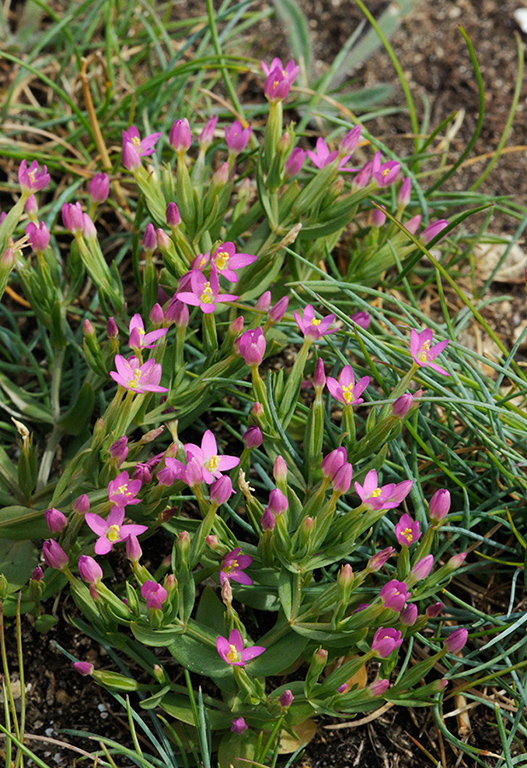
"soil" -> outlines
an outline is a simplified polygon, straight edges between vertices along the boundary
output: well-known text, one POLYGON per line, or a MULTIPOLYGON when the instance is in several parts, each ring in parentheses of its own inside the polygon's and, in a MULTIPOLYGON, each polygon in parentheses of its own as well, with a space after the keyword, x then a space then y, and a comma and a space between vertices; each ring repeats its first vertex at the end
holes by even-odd
MULTIPOLYGON (((523 0, 421 0, 390 40, 422 117, 424 101, 430 105, 431 125, 436 126, 454 111, 463 111, 463 119, 451 141, 452 159, 460 155, 474 130, 478 116, 478 87, 466 46, 457 27, 460 23, 472 40, 481 68, 485 89, 487 110, 484 127, 472 153, 472 158, 494 152, 503 132, 511 104, 517 71, 516 33, 522 36, 512 14, 523 0)), ((129 744, 130 740, 125 718, 113 698, 90 681, 78 676, 54 643, 58 643, 71 653, 108 669, 112 665, 104 652, 71 624, 72 605, 67 601, 47 608, 58 615, 58 624, 46 635, 38 634, 24 619, 24 651, 28 712, 27 733, 44 740, 27 742, 52 765, 74 766, 76 755, 51 740, 66 741, 90 752, 94 747, 88 741, 64 735, 63 729, 87 730, 129 744)), ((299 762, 306 768, 398 768, 421 768, 425 765, 441 765, 445 768, 476 765, 444 743, 429 710, 391 709, 384 712, 363 726, 332 730, 330 721, 321 720, 318 733, 299 762)), ((317 71, 322 74, 363 16, 359 9, 348 0, 298 0, 310 22, 317 71)), ((527 164, 524 146, 527 124, 525 84, 506 151, 481 190, 510 197, 527 205, 527 164)), ((394 85, 393 104, 399 106, 405 101, 388 55, 380 50, 353 73, 358 88, 385 81, 394 85)), ((403 112, 369 123, 369 130, 402 154, 411 153, 410 124, 407 114, 403 112)), ((487 722, 487 710, 479 706, 471 711, 472 731, 463 736, 469 743, 495 754, 482 759, 494 767, 501 750, 497 736, 487 722)), ((250 50, 256 57, 288 56, 284 38, 279 34, 275 20, 263 21, 257 50, 250 50)), ((468 164, 450 183, 451 188, 466 189, 485 168, 484 160, 468 164)), ((491 224, 493 231, 512 232, 515 222, 497 214, 491 224)), ((388 5, 385 1, 367 0, 368 9, 377 17, 388 5)), ((174 5, 181 14, 204 4, 181 0, 174 5)), ((525 298, 521 290, 508 310, 513 313, 525 298)), ((11 668, 16 682, 16 662, 11 645, 11 668)), ((447 724, 457 734, 455 716, 447 724)))

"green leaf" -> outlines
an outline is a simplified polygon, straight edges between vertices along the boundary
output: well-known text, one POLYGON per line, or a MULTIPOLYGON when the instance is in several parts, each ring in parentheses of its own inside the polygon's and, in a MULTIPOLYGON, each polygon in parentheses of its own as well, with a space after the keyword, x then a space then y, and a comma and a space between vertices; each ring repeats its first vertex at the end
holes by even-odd
POLYGON ((27 507, 14 505, 2 508, 0 511, 0 538, 5 539, 16 540, 44 538, 49 535, 49 530, 45 522, 44 515, 44 510, 35 510, 27 507))
POLYGON ((68 412, 62 417, 58 423, 59 427, 69 434, 76 436, 80 434, 86 427, 92 414, 95 402, 95 396, 93 388, 89 381, 85 381, 80 390, 74 403, 68 412))
MULTIPOLYGON (((180 721, 188 724, 194 726, 195 724, 194 712, 191 706, 187 695, 175 693, 168 693, 162 699, 160 705, 166 712, 180 721)), ((228 712, 223 713, 208 707, 208 715, 212 729, 217 729, 229 727, 233 716, 228 712)))
POLYGON ((224 636, 226 632, 225 617, 225 607, 212 588, 206 585, 202 594, 198 607, 196 615, 196 620, 213 630, 215 634, 224 636))
POLYGON ((0 573, 7 579, 9 592, 15 592, 28 582, 33 570, 38 565, 38 560, 37 551, 33 544, 30 540, 14 541, 4 540, 0 540, 0 573))
POLYGON ((219 655, 216 649, 191 637, 185 632, 178 637, 176 642, 172 643, 169 647, 169 651, 177 661, 190 671, 200 674, 206 677, 221 678, 232 675, 232 669, 219 655))
POLYGON ((3 399, 0 400, 0 405, 11 415, 18 419, 28 419, 41 422, 53 423, 53 418, 43 403, 38 403, 32 402, 32 397, 24 390, 12 383, 8 377, 0 373, 0 387, 8 397, 12 404, 16 406, 19 410, 15 410, 3 399))
POLYGON ((260 676, 278 675, 292 665, 301 655, 308 643, 308 639, 304 637, 299 637, 295 632, 288 630, 287 634, 276 642, 270 645, 266 645, 266 636, 262 637, 257 644, 266 647, 266 652, 249 663, 247 668, 251 675, 260 676))
POLYGON ((136 622, 132 621, 130 627, 136 639, 140 642, 150 646, 159 647, 165 647, 175 641, 175 636, 181 634, 184 629, 183 625, 172 625, 168 627, 164 627, 159 629, 152 629, 151 627, 139 624, 136 622))

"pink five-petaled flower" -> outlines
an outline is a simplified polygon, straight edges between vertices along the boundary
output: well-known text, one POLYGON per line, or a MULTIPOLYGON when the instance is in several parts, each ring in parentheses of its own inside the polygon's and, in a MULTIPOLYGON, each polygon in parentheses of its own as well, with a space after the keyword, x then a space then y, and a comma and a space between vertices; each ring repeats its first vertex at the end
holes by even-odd
POLYGON ((168 389, 159 385, 163 368, 160 364, 156 364, 154 359, 150 359, 141 365, 137 357, 133 356, 127 359, 120 355, 116 355, 115 360, 117 372, 111 371, 110 376, 120 385, 136 393, 141 394, 148 392, 167 392, 168 389))
POLYGON ((185 444, 184 448, 187 456, 187 467, 193 459, 197 462, 202 470, 203 480, 208 484, 213 483, 215 478, 221 477, 221 473, 231 469, 238 465, 240 461, 238 457, 225 455, 219 456, 215 438, 212 431, 208 430, 204 433, 201 444, 201 447, 194 444, 185 444))
POLYGON ((263 653, 266 649, 260 646, 251 646, 244 649, 243 642, 239 631, 235 629, 231 631, 228 639, 221 636, 218 637, 216 642, 218 653, 225 662, 232 666, 243 666, 249 661, 263 653))
POLYGON ((163 603, 167 598, 168 594, 167 591, 163 586, 152 580, 146 580, 141 587, 141 595, 145 600, 147 609, 161 609, 163 603))
POLYGON ((154 342, 155 342, 167 333, 167 328, 163 328, 146 333, 144 329, 144 324, 140 314, 136 313, 131 319, 129 325, 129 331, 130 335, 129 340, 129 346, 134 349, 150 349, 157 346, 154 342))
POLYGON ((244 150, 250 138, 252 131, 252 127, 250 126, 244 129, 239 121, 235 120, 231 126, 225 126, 225 137, 228 148, 231 155, 236 155, 244 150))
POLYGON ((351 365, 346 365, 340 373, 338 381, 332 377, 327 377, 327 387, 333 397, 338 401, 348 406, 357 405, 365 401, 360 396, 369 383, 370 379, 368 376, 362 377, 356 384, 354 378, 354 373, 351 365))
POLYGON ((28 168, 26 159, 23 159, 19 167, 18 174, 18 178, 22 191, 34 193, 46 187, 50 181, 50 176, 47 172, 47 167, 43 166, 41 171, 38 161, 34 160, 28 168))
POLYGON ((386 658, 396 649, 402 644, 402 636, 400 631, 392 628, 386 628, 380 627, 375 634, 372 643, 372 649, 376 654, 382 658, 386 658))
POLYGON ((231 732, 239 735, 249 728, 248 727, 243 717, 240 717, 233 720, 231 724, 231 732))
POLYGON ((302 317, 294 310, 295 320, 300 330, 306 338, 317 340, 322 336, 327 334, 336 333, 338 329, 330 329, 331 324, 335 321, 335 317, 332 313, 320 320, 315 317, 315 311, 312 305, 307 305, 304 309, 302 317))
POLYGON ((220 294, 217 270, 212 270, 209 281, 201 271, 195 269, 188 273, 189 277, 191 291, 186 291, 176 292, 176 298, 184 303, 194 306, 199 306, 206 315, 215 311, 217 303, 237 300, 238 296, 231 294, 220 294))
POLYGON ((267 77, 277 68, 280 70, 284 78, 287 79, 290 85, 293 83, 300 71, 300 67, 291 59, 284 68, 280 58, 275 57, 269 66, 263 61, 261 61, 261 66, 264 73, 267 77))
POLYGON ((283 71, 277 67, 268 74, 264 87, 264 94, 269 102, 274 103, 285 100, 289 94, 290 88, 290 81, 285 77, 283 71))
POLYGON ((238 277, 234 270, 250 265, 258 258, 255 255, 243 253, 237 253, 234 243, 230 242, 226 242, 217 247, 210 258, 211 263, 215 268, 219 274, 224 276, 229 282, 238 282, 238 277))
POLYGON ((242 584, 253 585, 253 580, 242 571, 251 564, 253 558, 248 555, 240 555, 241 548, 237 547, 223 557, 220 568, 220 581, 223 582, 224 577, 242 584))
POLYGON ((403 609, 411 593, 407 588, 407 584, 394 579, 386 583, 381 589, 379 594, 384 607, 398 613, 403 609))
POLYGON ((421 537, 421 533, 419 530, 419 521, 413 521, 409 515, 405 513, 401 517, 399 521, 395 526, 395 532, 398 543, 408 547, 415 542, 421 537))
POLYGON ((141 139, 138 129, 133 125, 126 131, 122 130, 123 148, 126 143, 131 143, 134 147, 140 156, 148 156, 154 153, 156 144, 161 135, 161 132, 150 134, 141 139))
POLYGON ((411 489, 413 484, 411 480, 404 481, 398 484, 390 483, 381 487, 378 486, 378 478, 376 470, 370 470, 366 475, 363 487, 356 481, 354 487, 363 504, 371 509, 376 510, 396 508, 407 495, 411 489))
POLYGON ((137 536, 146 531, 148 526, 133 524, 122 525, 125 513, 123 508, 118 507, 114 507, 110 512, 106 520, 95 513, 86 513, 85 518, 86 522, 92 531, 99 536, 95 544, 94 550, 97 555, 104 555, 110 552, 114 543, 124 541, 131 534, 137 536))
POLYGON ((416 364, 421 367, 429 367, 441 374, 448 376, 450 375, 446 370, 433 362, 436 357, 445 349, 449 342, 448 340, 444 340, 430 347, 434 332, 427 328, 419 333, 412 328, 410 342, 410 352, 413 359, 416 364))
MULTIPOLYGON (((316 151, 308 150, 307 152, 308 156, 317 168, 321 169, 333 162, 339 156, 338 149, 330 152, 326 143, 322 137, 318 137, 316 144, 316 151)), ((353 168, 345 168, 344 166, 351 156, 350 153, 341 158, 338 168, 342 171, 353 172, 357 170, 353 168)))
POLYGON ((140 499, 135 495, 140 489, 142 484, 141 480, 130 480, 129 472, 123 471, 113 480, 108 483, 108 490, 109 500, 117 506, 123 508, 126 506, 140 503, 140 499))

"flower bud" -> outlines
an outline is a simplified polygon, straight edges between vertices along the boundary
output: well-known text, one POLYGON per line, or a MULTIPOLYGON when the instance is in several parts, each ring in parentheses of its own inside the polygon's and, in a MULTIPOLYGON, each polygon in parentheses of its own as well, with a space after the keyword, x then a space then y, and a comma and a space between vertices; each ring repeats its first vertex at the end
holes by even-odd
POLYGON ((392 415, 397 418, 402 419, 407 415, 413 403, 413 397, 411 393, 406 393, 397 398, 394 402, 392 406, 392 415))
POLYGON ((260 365, 265 354, 266 346, 266 341, 262 329, 259 327, 253 330, 249 330, 242 334, 239 340, 238 348, 241 356, 247 365, 251 366, 256 365, 260 365))
POLYGON ((109 193, 110 184, 108 175, 105 173, 99 173, 94 176, 89 185, 89 194, 94 204, 101 204, 105 202, 108 197, 109 193))
POLYGON ((430 573, 434 563, 433 555, 429 554, 418 561, 413 567, 411 571, 411 576, 413 577, 413 581, 419 581, 425 579, 430 573))
POLYGON ((150 222, 146 227, 143 239, 143 246, 144 250, 148 253, 153 253, 157 246, 156 231, 150 222))
POLYGON ((135 146, 131 141, 126 141, 123 143, 122 154, 122 165, 128 170, 132 172, 140 168, 141 166, 141 157, 139 152, 135 146))
POLYGON ((373 696, 382 696, 390 686, 390 683, 388 679, 377 679, 367 688, 373 696))
POLYGON ((351 463, 346 462, 336 472, 332 482, 334 492, 340 495, 345 494, 348 492, 351 485, 353 471, 351 463))
POLYGON ((259 427, 253 425, 248 428, 242 437, 243 442, 246 448, 249 450, 260 447, 263 441, 262 433, 259 427))
POLYGON ((281 321, 287 309, 289 300, 287 296, 283 296, 269 311, 268 316, 268 320, 270 324, 275 324, 281 321))
POLYGON ((231 732, 239 735, 249 728, 248 727, 243 717, 240 717, 233 720, 231 724, 231 732))
POLYGON ((291 153, 285 164, 284 171, 285 180, 286 179, 299 173, 303 166, 308 153, 297 146, 291 153))
POLYGON ((198 138, 198 142, 201 150, 205 151, 209 147, 212 142, 214 137, 214 133, 218 120, 218 116, 213 116, 211 115, 208 120, 198 138))
POLYGON ((269 507, 274 514, 277 515, 284 511, 288 510, 288 502, 287 498, 283 492, 277 488, 275 488, 270 492, 269 499, 269 507))
POLYGON ((454 571, 461 567, 465 560, 468 553, 464 552, 463 553, 459 553, 450 558, 446 565, 449 570, 454 571))
POLYGON ((107 324, 106 330, 108 338, 117 338, 119 334, 117 326, 113 317, 109 317, 107 324))
POLYGON ((171 129, 169 137, 169 142, 176 153, 184 155, 190 147, 192 141, 189 123, 187 118, 175 121, 171 129))
POLYGON ((103 576, 103 570, 94 558, 83 554, 79 559, 78 566, 79 573, 83 581, 90 584, 95 585, 99 583, 103 576))
POLYGON ((214 482, 210 487, 210 503, 215 506, 219 506, 229 500, 229 499, 233 492, 232 481, 228 475, 223 475, 214 482))
POLYGON ((40 222, 38 226, 33 222, 29 222, 26 228, 26 235, 28 238, 30 245, 34 251, 42 252, 45 251, 49 244, 50 240, 50 233, 44 222, 40 222))
POLYGON ((67 555, 60 545, 55 540, 51 540, 44 542, 42 549, 44 560, 47 566, 54 569, 61 570, 67 567, 69 560, 67 555))
POLYGON ((227 577, 222 578, 222 583, 221 594, 222 602, 229 608, 232 604, 232 589, 230 581, 227 577))
POLYGON ((168 226, 172 229, 176 229, 181 222, 181 218, 177 204, 174 202, 170 202, 167 207, 166 212, 166 222, 168 226))
POLYGON ((38 566, 33 569, 30 579, 31 578, 32 581, 40 582, 43 578, 43 572, 42 567, 38 566))
POLYGON ((84 228, 84 215, 80 203, 76 202, 75 204, 64 203, 62 207, 62 218, 65 228, 74 234, 79 234, 83 232, 84 228))
POLYGON ((417 620, 418 614, 418 610, 416 604, 408 604, 400 614, 399 619, 404 626, 413 626, 417 620))
POLYGON ((45 520, 49 529, 51 534, 57 533, 61 533, 67 525, 67 518, 62 512, 54 508, 50 508, 45 513, 45 520))
POLYGON ((404 178, 398 193, 397 200, 398 206, 402 208, 406 207, 410 201, 411 191, 411 181, 409 177, 404 178))
POLYGON ((468 630, 465 628, 460 628, 454 631, 444 640, 443 647, 447 652, 454 653, 460 651, 466 644, 468 637, 468 630))
POLYGON ((275 515, 268 505, 264 511, 261 518, 261 525, 263 531, 269 530, 273 530, 276 520, 275 515))
POLYGON ((366 330, 369 326, 371 322, 371 316, 365 311, 361 310, 353 314, 350 319, 357 325, 362 328, 366 330))
POLYGON ((124 435, 112 444, 109 449, 109 453, 112 458, 117 460, 117 466, 120 467, 122 463, 126 458, 128 454, 128 438, 124 435))
POLYGON ((255 308, 263 312, 268 312, 271 302, 271 291, 265 291, 258 299, 255 305, 255 308))
POLYGON ((426 610, 426 614, 427 618, 436 618, 440 613, 444 606, 443 602, 436 602, 428 607, 426 610))
POLYGON ((142 550, 137 537, 133 534, 129 534, 126 539, 126 555, 129 560, 134 563, 137 563, 140 559, 142 555, 142 550))
POLYGON ((318 358, 313 376, 313 384, 317 395, 320 396, 326 383, 326 379, 324 365, 322 358, 318 358))
POLYGON ((285 483, 287 479, 287 466, 285 461, 281 455, 279 455, 274 462, 273 473, 274 478, 277 484, 285 483))
POLYGON ((79 515, 83 515, 89 511, 90 505, 89 497, 85 494, 83 494, 77 498, 73 506, 74 511, 79 515))
POLYGON ((402 644, 402 635, 400 631, 392 628, 386 628, 380 627, 375 633, 372 644, 372 649, 380 658, 386 658, 402 644))
POLYGON ((361 125, 357 125, 352 129, 351 129, 340 143, 338 151, 340 156, 351 155, 357 146, 360 140, 361 132, 361 125))
POLYGON ((27 200, 24 206, 24 211, 27 213, 31 220, 36 220, 38 213, 38 206, 36 198, 34 194, 31 194, 27 200))
POLYGON ((395 550, 393 547, 388 547, 372 556, 368 562, 366 570, 369 572, 375 572, 381 569, 386 563, 390 557, 394 554, 395 550))
POLYGON ((94 670, 93 664, 86 662, 79 661, 73 663, 73 666, 78 673, 83 676, 87 676, 92 674, 94 670))
POLYGON ((439 523, 444 519, 450 510, 451 498, 449 491, 445 489, 440 489, 434 493, 430 500, 429 504, 430 518, 433 523, 439 523))
POLYGON ((333 480, 337 471, 343 466, 347 459, 347 453, 345 447, 340 447, 329 453, 322 461, 321 468, 323 476, 328 480, 333 480))
POLYGON ((283 709, 290 707, 294 699, 292 692, 287 688, 280 696, 278 700, 280 705, 283 709))

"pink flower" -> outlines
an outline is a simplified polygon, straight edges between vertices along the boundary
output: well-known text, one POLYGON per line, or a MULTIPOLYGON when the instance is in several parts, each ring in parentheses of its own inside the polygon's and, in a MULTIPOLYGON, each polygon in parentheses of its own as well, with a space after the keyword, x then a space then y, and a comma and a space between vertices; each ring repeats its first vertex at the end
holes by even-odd
POLYGON ((224 276, 229 282, 238 282, 238 277, 234 270, 242 268, 251 264, 257 260, 257 256, 251 254, 241 253, 237 253, 234 243, 230 242, 226 242, 217 247, 210 258, 210 262, 219 274, 224 276))
POLYGON ((413 484, 411 480, 404 481, 398 484, 390 483, 381 487, 378 486, 378 478, 376 470, 370 470, 366 475, 363 487, 356 481, 354 487, 363 504, 371 509, 375 510, 388 509, 397 507, 410 491, 413 484))
POLYGON ((158 385, 161 378, 162 368, 160 364, 156 364, 154 359, 150 359, 140 366, 138 358, 134 356, 127 359, 120 355, 116 355, 115 360, 117 372, 111 371, 110 376, 120 385, 136 393, 141 394, 148 392, 165 392, 170 391, 166 388, 158 385))
POLYGON ((67 229, 74 234, 83 233, 85 221, 84 220, 84 215, 79 201, 74 204, 64 203, 61 210, 63 223, 66 229, 67 229))
POLYGON ((231 732, 235 733, 239 735, 249 728, 248 727, 243 717, 240 717, 233 720, 231 724, 231 732))
POLYGON ((312 305, 308 304, 304 309, 302 317, 295 311, 294 314, 297 325, 306 338, 317 340, 324 335, 334 333, 339 329, 330 329, 331 324, 335 321, 335 316, 332 314, 328 315, 321 320, 315 318, 315 311, 312 305))
POLYGON ((432 240, 446 228, 449 226, 449 222, 443 218, 432 223, 425 228, 420 235, 420 239, 426 244, 427 244, 432 240))
POLYGON ((257 366, 261 364, 266 350, 266 340, 261 328, 260 326, 257 329, 249 330, 242 334, 237 343, 240 355, 244 360, 247 365, 251 366, 255 365, 257 366))
POLYGON ((395 550, 393 547, 388 547, 383 550, 376 553, 372 556, 368 562, 367 567, 367 572, 375 572, 381 569, 386 563, 390 557, 394 554, 395 550))
POLYGON ((146 333, 144 329, 144 324, 140 314, 136 313, 129 322, 129 331, 130 335, 129 340, 129 346, 134 349, 151 349, 158 345, 152 342, 155 342, 167 333, 167 328, 163 328, 146 333))
POLYGON ((122 525, 125 513, 123 508, 118 507, 114 507, 110 512, 106 520, 95 513, 86 513, 85 518, 87 523, 91 530, 99 536, 94 547, 95 553, 99 555, 107 555, 111 550, 114 543, 123 541, 131 534, 137 536, 146 531, 148 527, 144 525, 130 524, 122 525))
POLYGON ((441 522, 446 516, 450 510, 451 499, 449 491, 445 489, 438 489, 431 498, 429 504, 430 518, 433 523, 441 522))
POLYGON ((140 503, 141 500, 134 495, 140 490, 142 484, 140 480, 130 480, 128 472, 123 471, 112 481, 109 482, 108 487, 109 500, 117 506, 123 508, 128 505, 134 505, 140 503))
POLYGON ((400 614, 399 619, 401 623, 405 626, 413 626, 417 620, 418 616, 418 610, 416 604, 408 604, 400 614))
POLYGON ((80 577, 86 582, 90 584, 95 585, 100 582, 103 576, 103 573, 102 569, 95 559, 87 555, 82 555, 79 559, 78 566, 80 577))
POLYGON ((402 637, 401 632, 392 628, 386 628, 380 627, 375 634, 372 643, 372 649, 376 654, 382 658, 386 658, 396 649, 402 644, 402 637))
POLYGON ((276 69, 279 69, 284 78, 288 81, 290 85, 294 82, 300 70, 299 66, 295 64, 294 60, 290 60, 285 67, 284 67, 280 58, 275 57, 269 66, 263 61, 261 61, 262 70, 267 77, 276 69))
POLYGON ((87 676, 92 674, 94 670, 93 664, 86 662, 79 661, 73 663, 73 666, 78 673, 83 676, 87 676))
MULTIPOLYGON (((317 168, 321 169, 333 162, 339 156, 338 149, 330 152, 326 143, 322 137, 318 137, 316 144, 316 151, 308 150, 307 154, 317 168)), ((345 168, 344 166, 351 156, 350 153, 341 158, 339 162, 339 170, 344 170, 349 172, 357 170, 350 168, 345 168)))
POLYGON ((97 204, 101 204, 105 202, 108 197, 109 193, 110 184, 108 175, 105 173, 98 173, 92 179, 89 186, 89 194, 93 202, 97 204))
POLYGON ((363 329, 367 329, 371 322, 371 317, 366 311, 360 310, 352 315, 350 319, 357 325, 363 329))
POLYGON ((335 449, 325 456, 321 463, 321 468, 323 476, 328 480, 332 481, 336 473, 343 465, 347 459, 347 453, 345 447, 340 447, 335 449))
POLYGON ((433 362, 436 357, 445 349, 450 341, 446 340, 440 342, 431 347, 433 333, 431 329, 426 328, 419 333, 412 328, 410 343, 410 352, 413 359, 416 364, 421 367, 429 367, 441 374, 448 376, 450 375, 446 370, 433 362))
POLYGON ((59 510, 55 508, 50 508, 45 513, 45 520, 51 533, 61 533, 67 525, 67 519, 65 515, 59 510))
POLYGON ((465 628, 460 628, 453 631, 446 639, 443 644, 446 651, 451 653, 455 653, 461 650, 465 645, 467 641, 468 637, 468 630, 465 628))
POLYGON ((409 547, 409 546, 420 539, 421 533, 419 530, 419 521, 413 521, 409 515, 404 513, 395 527, 395 533, 399 544, 409 547))
POLYGON ((189 123, 187 118, 175 121, 171 129, 169 139, 169 143, 176 153, 184 154, 190 148, 192 140, 189 123))
POLYGON ((163 603, 167 598, 168 594, 166 589, 161 585, 152 580, 146 580, 141 587, 141 595, 145 600, 147 609, 161 609, 163 603))
POLYGON ((264 87, 264 94, 269 102, 274 103, 285 100, 290 92, 290 83, 281 69, 277 67, 271 71, 267 77, 264 87))
POLYGON ((389 679, 377 679, 370 685, 368 689, 373 696, 382 696, 386 691, 390 685, 389 679))
POLYGON ((218 116, 213 116, 211 115, 208 120, 198 138, 198 142, 201 150, 205 150, 209 147, 212 142, 214 137, 214 133, 218 120, 218 116))
POLYGON ((380 590, 380 595, 383 607, 391 610, 395 612, 400 612, 405 605, 411 594, 405 582, 401 582, 394 579, 386 583, 380 590))
POLYGON ((231 126, 225 126, 225 138, 230 154, 237 155, 245 149, 252 133, 252 127, 250 126, 244 129, 239 121, 235 120, 231 126))
POLYGON ((138 129, 133 125, 126 131, 122 130, 123 150, 127 143, 131 143, 139 155, 140 156, 148 156, 153 154, 155 150, 155 145, 162 134, 160 132, 147 135, 144 139, 141 139, 138 129))
POLYGON ((285 164, 284 171, 285 178, 293 176, 299 173, 303 166, 306 158, 307 152, 298 147, 292 150, 292 151, 285 164))
POLYGON ((34 160, 31 164, 28 170, 27 162, 24 158, 19 167, 18 178, 22 191, 34 193, 46 187, 50 181, 50 176, 47 172, 47 168, 44 164, 41 171, 38 161, 34 160))
POLYGON ((216 642, 218 652, 221 658, 231 666, 243 666, 249 661, 263 653, 266 649, 260 646, 252 646, 244 649, 243 642, 239 631, 235 629, 231 631, 228 639, 221 636, 218 637, 216 642))
POLYGON ((45 251, 50 241, 50 233, 44 222, 40 222, 38 226, 30 221, 26 227, 25 235, 28 237, 29 243, 33 250, 41 252, 45 251))
POLYGON ((191 291, 184 290, 176 293, 177 299, 187 304, 200 307, 205 314, 213 313, 216 308, 216 303, 225 302, 236 300, 238 296, 231 294, 219 294, 219 285, 217 271, 213 269, 208 282, 205 276, 201 271, 194 269, 189 274, 190 285, 191 291))
POLYGON ((334 398, 345 405, 357 405, 365 401, 360 396, 370 382, 369 376, 362 377, 356 384, 354 378, 354 373, 351 365, 346 365, 340 373, 338 381, 332 377, 327 377, 327 385, 328 389, 334 398))
POLYGON ((199 465, 203 475, 203 480, 208 484, 213 483, 215 478, 221 477, 222 472, 228 471, 238 465, 240 461, 238 457, 224 455, 219 456, 215 438, 212 431, 208 430, 204 433, 200 447, 194 444, 186 444, 184 447, 187 457, 187 467, 193 458, 199 465))
POLYGON ((233 550, 223 557, 220 568, 220 583, 225 578, 235 581, 242 584, 253 585, 253 580, 242 571, 251 564, 253 558, 247 555, 240 555, 241 549, 242 548, 238 547, 233 550))

